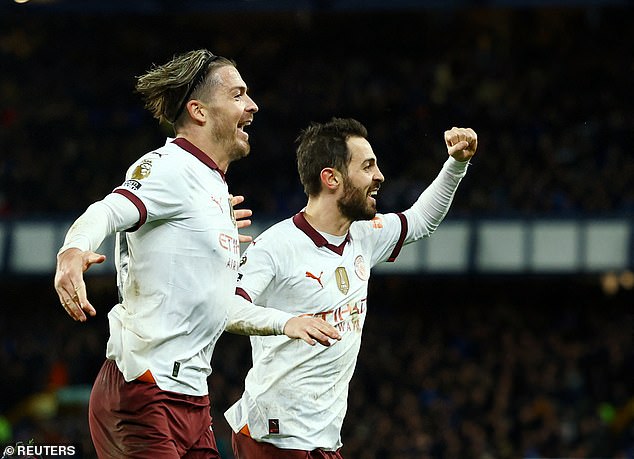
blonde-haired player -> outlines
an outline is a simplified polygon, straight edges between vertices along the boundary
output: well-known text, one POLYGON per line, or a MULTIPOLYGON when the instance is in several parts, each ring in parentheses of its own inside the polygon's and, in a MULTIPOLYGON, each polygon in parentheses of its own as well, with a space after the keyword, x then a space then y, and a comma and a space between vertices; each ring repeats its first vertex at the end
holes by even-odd
POLYGON ((250 154, 249 136, 245 131, 259 108, 247 93, 247 86, 233 62, 203 49, 180 54, 162 66, 156 66, 138 79, 137 87, 154 117, 172 122, 176 137, 138 159, 127 171, 125 181, 101 201, 92 204, 71 226, 58 256, 55 287, 63 307, 74 320, 83 321, 97 312, 88 300, 83 274, 92 264, 104 262, 105 257, 94 252, 108 234, 116 234, 116 264, 120 301, 109 313, 110 336, 104 364, 93 385, 89 407, 90 432, 99 458, 196 459, 219 458, 211 423, 207 378, 211 372, 211 358, 217 339, 225 329, 238 333, 286 334, 313 343, 337 336, 333 327, 320 320, 299 318, 285 312, 255 307, 248 302, 236 302, 234 293, 240 256, 238 227, 225 175, 230 163, 250 154))

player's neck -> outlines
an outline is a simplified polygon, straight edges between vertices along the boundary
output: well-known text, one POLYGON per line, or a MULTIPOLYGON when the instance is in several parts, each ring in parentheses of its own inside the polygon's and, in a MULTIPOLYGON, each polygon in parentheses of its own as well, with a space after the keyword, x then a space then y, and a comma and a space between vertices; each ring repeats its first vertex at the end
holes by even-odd
POLYGON ((205 154, 210 157, 222 172, 226 174, 230 161, 229 156, 224 149, 202 135, 197 135, 195 129, 183 132, 179 132, 177 136, 184 138, 193 144, 205 154))
POLYGON ((328 197, 317 198, 311 197, 309 199, 304 212, 304 216, 310 225, 316 230, 337 236, 343 236, 347 233, 352 222, 339 212, 335 201, 327 202, 328 197))

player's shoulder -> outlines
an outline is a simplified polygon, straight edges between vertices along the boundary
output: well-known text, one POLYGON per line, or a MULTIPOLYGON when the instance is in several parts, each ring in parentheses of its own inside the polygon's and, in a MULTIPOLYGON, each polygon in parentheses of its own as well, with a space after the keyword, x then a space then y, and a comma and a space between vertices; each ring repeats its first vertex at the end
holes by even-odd
POLYGON ((369 235, 382 230, 388 225, 392 224, 398 217, 394 214, 378 214, 378 212, 372 220, 361 220, 351 223, 350 232, 352 236, 361 236, 369 235))
POLYGON ((292 218, 287 218, 272 225, 266 229, 254 239, 251 245, 255 247, 259 245, 263 249, 286 250, 286 248, 295 246, 297 243, 299 232, 292 221, 292 218))
POLYGON ((177 150, 174 145, 168 143, 158 148, 156 148, 145 153, 134 161, 131 167, 133 167, 142 163, 147 163, 156 164, 174 162, 177 150))
POLYGON ((156 176, 158 174, 177 175, 188 167, 188 162, 185 155, 181 155, 178 147, 170 142, 166 142, 163 146, 152 150, 144 154, 131 164, 129 172, 132 178, 140 179, 148 177, 153 171, 156 176))

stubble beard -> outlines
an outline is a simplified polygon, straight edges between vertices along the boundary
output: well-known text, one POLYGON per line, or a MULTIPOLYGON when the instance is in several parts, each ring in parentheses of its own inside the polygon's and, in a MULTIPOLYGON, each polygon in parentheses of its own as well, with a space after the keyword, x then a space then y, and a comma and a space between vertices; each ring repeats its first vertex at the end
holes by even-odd
POLYGON ((250 145, 248 141, 242 141, 238 139, 233 132, 230 136, 224 134, 215 129, 214 136, 217 142, 221 144, 226 152, 230 162, 244 158, 250 153, 250 145))
POLYGON ((249 155, 250 151, 250 143, 243 144, 235 140, 229 147, 228 152, 229 157, 231 161, 239 160, 249 155))

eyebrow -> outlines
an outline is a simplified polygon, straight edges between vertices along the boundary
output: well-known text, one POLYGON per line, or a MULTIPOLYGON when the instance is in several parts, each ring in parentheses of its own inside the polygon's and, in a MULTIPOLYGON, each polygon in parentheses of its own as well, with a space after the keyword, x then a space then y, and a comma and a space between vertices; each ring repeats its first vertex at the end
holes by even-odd
POLYGON ((242 92, 246 93, 248 89, 249 88, 245 85, 236 85, 228 89, 231 91, 238 90, 239 90, 242 92))

